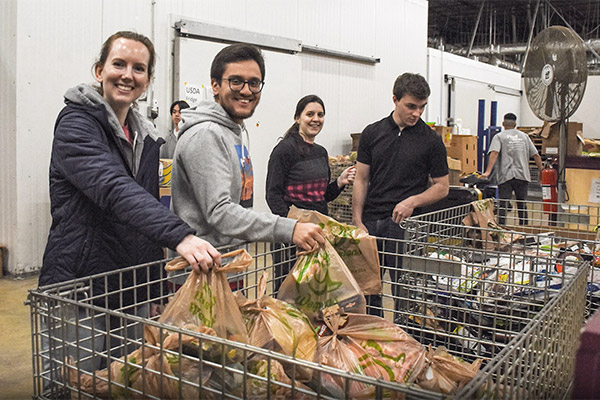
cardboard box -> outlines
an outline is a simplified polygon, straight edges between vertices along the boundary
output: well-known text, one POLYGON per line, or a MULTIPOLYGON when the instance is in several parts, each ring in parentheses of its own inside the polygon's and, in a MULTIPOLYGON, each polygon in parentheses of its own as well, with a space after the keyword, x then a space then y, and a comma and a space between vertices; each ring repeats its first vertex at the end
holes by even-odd
MULTIPOLYGON (((545 122, 541 130, 542 144, 542 153, 548 155, 558 155, 559 151, 559 142, 560 128, 558 122, 545 122)), ((572 155, 574 156, 581 155, 583 148, 583 130, 582 123, 576 122, 568 122, 567 127, 567 155, 572 155)))
POLYGON ((447 161, 448 167, 449 169, 456 170, 460 172, 462 169, 462 164, 460 160, 449 157, 447 157, 447 161))
POLYGON ((451 145, 446 147, 448 157, 455 159, 460 160, 462 172, 467 173, 477 172, 477 137, 472 135, 452 135, 451 145))
POLYGON ((442 126, 438 126, 437 125, 430 127, 440 136, 441 136, 445 146, 447 146, 451 145, 452 133, 452 127, 442 126))
POLYGON ((449 170, 449 184, 452 185, 461 185, 460 181, 461 171, 461 161, 453 158, 447 157, 447 161, 449 170))
POLYGON ((159 185, 162 187, 170 187, 171 183, 171 176, 173 159, 160 159, 159 166, 159 185))

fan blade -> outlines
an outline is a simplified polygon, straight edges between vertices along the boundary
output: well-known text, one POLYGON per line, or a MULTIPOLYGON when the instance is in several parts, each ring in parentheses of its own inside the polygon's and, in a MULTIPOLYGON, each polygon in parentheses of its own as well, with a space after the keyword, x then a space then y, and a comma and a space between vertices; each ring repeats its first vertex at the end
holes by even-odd
POLYGON ((535 115, 546 121, 553 121, 564 120, 573 114, 581 102, 587 84, 587 56, 583 42, 571 29, 560 26, 552 26, 542 31, 532 41, 523 72, 524 85, 528 102, 535 115))

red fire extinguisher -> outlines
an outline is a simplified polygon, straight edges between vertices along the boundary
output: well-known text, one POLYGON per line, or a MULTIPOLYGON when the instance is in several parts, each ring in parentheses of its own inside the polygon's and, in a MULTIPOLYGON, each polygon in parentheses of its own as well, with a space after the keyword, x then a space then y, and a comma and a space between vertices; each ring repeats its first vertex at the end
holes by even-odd
POLYGON ((549 213, 556 215, 558 209, 557 208, 558 196, 557 191, 558 171, 552 167, 550 160, 547 160, 546 164, 544 168, 541 172, 542 197, 543 201, 543 209, 545 213, 549 213))

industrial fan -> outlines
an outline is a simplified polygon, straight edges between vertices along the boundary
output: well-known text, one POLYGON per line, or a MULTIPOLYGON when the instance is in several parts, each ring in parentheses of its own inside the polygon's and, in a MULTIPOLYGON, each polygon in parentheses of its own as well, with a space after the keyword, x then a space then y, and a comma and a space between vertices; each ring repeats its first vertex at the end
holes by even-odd
POLYGON ((587 80, 587 62, 586 51, 583 41, 571 29, 561 26, 553 26, 543 30, 534 39, 526 56, 526 60, 522 74, 526 95, 530 108, 536 116, 544 121, 553 122, 559 121, 559 133, 558 201, 562 204, 565 200, 566 187, 564 179, 564 165, 567 152, 566 121, 576 110, 581 102, 585 91, 587 80))

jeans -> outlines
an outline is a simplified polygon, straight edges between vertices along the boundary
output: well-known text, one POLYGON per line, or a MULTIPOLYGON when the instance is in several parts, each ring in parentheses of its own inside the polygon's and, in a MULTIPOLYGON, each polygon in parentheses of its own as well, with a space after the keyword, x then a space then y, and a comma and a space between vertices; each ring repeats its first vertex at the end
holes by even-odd
POLYGON ((524 201, 526 200, 529 182, 527 181, 514 178, 510 180, 498 185, 498 194, 500 201, 498 213, 500 225, 504 225, 506 221, 507 200, 510 200, 512 196, 512 192, 514 191, 517 202, 519 221, 519 225, 527 225, 527 206, 524 201))
MULTIPOLYGON (((381 272, 382 279, 386 270, 389 271, 390 281, 392 282, 391 291, 395 299, 399 298, 400 291, 397 283, 402 267, 402 255, 405 251, 405 246, 403 242, 389 241, 378 239, 378 249, 380 258, 381 272)), ((382 238, 387 238, 403 240, 405 231, 398 224, 393 221, 392 217, 388 217, 383 219, 367 221, 362 222, 368 230, 370 235, 382 238)), ((365 296, 367 304, 367 312, 372 315, 383 317, 382 301, 383 297, 380 293, 379 295, 369 295, 365 296)), ((397 309, 399 301, 395 300, 395 308, 397 309)))

